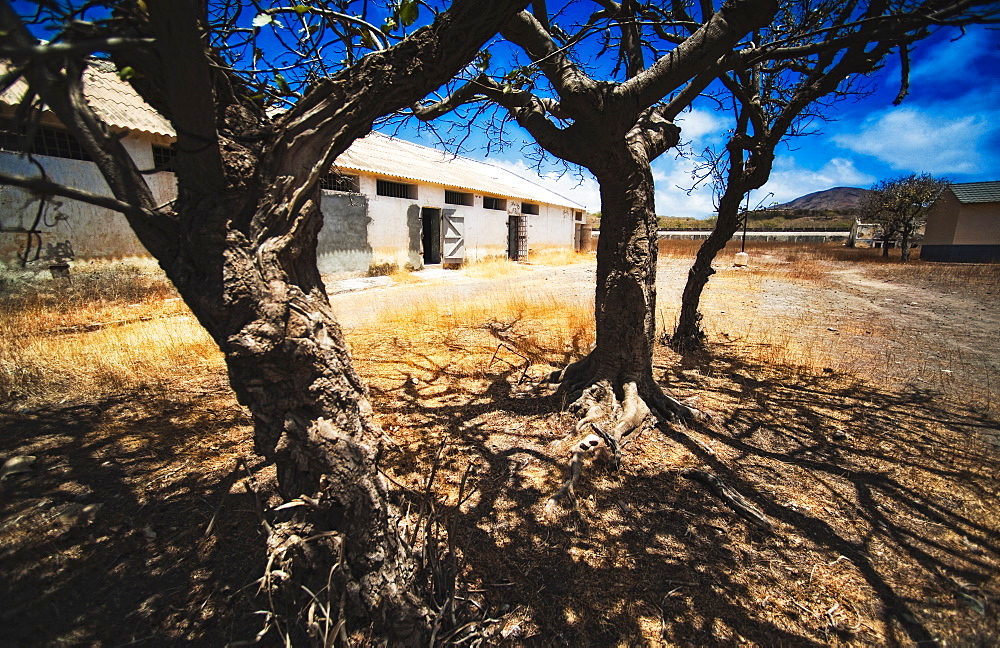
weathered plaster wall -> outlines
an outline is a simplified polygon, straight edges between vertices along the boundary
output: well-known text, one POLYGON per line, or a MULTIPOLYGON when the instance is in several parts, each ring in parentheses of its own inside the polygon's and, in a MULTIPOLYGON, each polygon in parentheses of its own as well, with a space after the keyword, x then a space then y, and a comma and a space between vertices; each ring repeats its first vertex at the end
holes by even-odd
POLYGON ((955 230, 962 205, 950 190, 946 190, 935 202, 928 211, 923 245, 945 245, 954 243, 955 230))
POLYGON ((367 196, 359 194, 323 191, 321 201, 324 224, 318 236, 317 249, 317 264, 321 273, 367 270, 373 260, 373 249, 369 240, 369 229, 368 200, 367 196))
MULTIPOLYGON (((69 240, 77 258, 118 258, 149 255, 133 233, 126 220, 120 213, 71 200, 55 197, 47 200, 42 220, 39 224, 44 253, 45 245, 69 240)), ((90 162, 39 155, 35 157, 51 180, 94 193, 110 196, 110 190, 96 166, 90 162)), ((40 203, 38 198, 26 190, 5 186, 0 188, 0 222, 4 229, 29 228, 33 225, 40 203)), ((140 169, 153 169, 151 139, 129 134, 122 142, 140 169)), ((176 184, 172 173, 160 172, 145 176, 159 204, 176 197, 176 184)), ((24 156, 0 150, 0 169, 11 174, 35 176, 39 170, 24 156)), ((25 234, 9 233, 0 234, 0 262, 17 263, 17 255, 24 252, 25 234)))
POLYGON ((1000 203, 977 203, 962 205, 955 229, 954 243, 960 245, 1000 245, 1000 203))
POLYGON ((528 230, 527 234, 529 250, 537 251, 545 248, 564 247, 572 248, 575 234, 574 211, 568 208, 544 204, 540 206, 538 215, 527 215, 528 230))

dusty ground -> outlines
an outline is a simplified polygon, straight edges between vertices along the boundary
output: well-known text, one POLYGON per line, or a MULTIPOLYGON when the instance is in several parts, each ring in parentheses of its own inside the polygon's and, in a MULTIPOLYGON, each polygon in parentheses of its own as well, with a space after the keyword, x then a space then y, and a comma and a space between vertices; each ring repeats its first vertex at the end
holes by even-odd
MULTIPOLYGON (((998 425, 995 397, 1000 326, 995 282, 962 281, 960 285, 899 273, 891 267, 830 267, 817 276, 802 277, 797 264, 760 257, 748 270, 720 266, 704 302, 712 355, 683 362, 666 348, 657 350, 656 369, 668 389, 714 414, 707 424, 649 428, 625 448, 624 468, 612 473, 600 458, 587 470, 574 507, 546 509, 546 502, 563 477, 570 419, 556 399, 513 399, 509 387, 522 376, 521 360, 503 350, 496 361, 497 341, 478 325, 434 324, 457 316, 462 303, 522 294, 586 308, 592 299, 593 267, 526 268, 502 276, 426 281, 333 296, 369 382, 379 420, 398 445, 385 469, 398 486, 413 529, 430 501, 463 560, 458 592, 438 638, 455 644, 562 645, 994 645, 1000 632, 998 425), (681 476, 686 468, 712 470, 772 519, 773 532, 755 532, 701 486, 681 476), (384 310, 431 309, 439 310, 404 330, 384 310)), ((30 470, 0 480, 0 643, 4 645, 217 645, 254 639, 268 606, 255 581, 263 571, 259 515, 267 507, 270 469, 253 456, 250 423, 216 372, 166 389, 37 404, 7 403, 0 415, 0 457, 37 456, 30 470)), ((672 322, 687 263, 665 258, 660 271, 661 321, 672 322)), ((574 344, 539 350, 528 376, 580 351, 574 344)), ((543 347, 539 322, 521 321, 514 331, 543 347)))

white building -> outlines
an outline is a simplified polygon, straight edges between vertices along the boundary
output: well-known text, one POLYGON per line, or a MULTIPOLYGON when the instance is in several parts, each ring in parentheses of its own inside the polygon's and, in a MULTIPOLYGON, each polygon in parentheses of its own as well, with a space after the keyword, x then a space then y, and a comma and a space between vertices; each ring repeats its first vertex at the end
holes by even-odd
MULTIPOLYGON (((466 260, 502 255, 522 260, 529 250, 551 247, 579 248, 585 219, 583 206, 503 168, 374 133, 357 142, 337 159, 335 168, 324 182, 322 206, 324 225, 319 238, 318 255, 321 272, 365 271, 373 264, 394 264, 400 267, 420 268, 427 264, 457 265, 466 260)), ((55 197, 44 201, 24 190, 0 185, 0 261, 7 263, 44 258, 54 245, 67 243, 78 258, 144 256, 145 252, 120 213, 55 197)), ((107 63, 96 62, 84 73, 85 93, 92 106, 112 129, 123 134, 123 142, 141 170, 149 170, 148 178, 158 200, 166 203, 176 195, 171 144, 176 137, 171 124, 141 100, 107 63)), ((52 180, 92 192, 110 195, 106 184, 93 163, 51 115, 46 115, 31 148, 34 157, 52 180)), ((0 171, 22 175, 38 175, 38 169, 27 157, 15 152, 18 142, 8 123, 0 122, 0 171)), ((0 119, 9 118, 26 88, 20 81, 0 96, 0 119)))

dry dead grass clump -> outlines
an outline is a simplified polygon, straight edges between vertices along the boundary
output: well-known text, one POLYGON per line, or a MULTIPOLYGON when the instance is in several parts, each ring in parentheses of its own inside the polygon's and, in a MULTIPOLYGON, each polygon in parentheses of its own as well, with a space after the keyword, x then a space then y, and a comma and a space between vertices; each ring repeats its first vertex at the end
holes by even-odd
POLYGON ((565 247, 545 247, 547 248, 533 249, 529 251, 528 261, 531 263, 548 266, 557 266, 591 262, 595 260, 596 256, 596 252, 578 252, 565 247))
POLYGON ((0 403, 16 399, 29 403, 55 398, 73 399, 172 383, 179 377, 220 369, 222 356, 203 328, 196 322, 163 274, 150 263, 136 261, 116 264, 91 264, 73 268, 70 281, 39 277, 6 282, 0 298, 0 309, 5 314, 0 322, 0 403))
POLYGON ((491 362, 508 366, 522 366, 527 362, 536 365, 557 365, 584 354, 593 343, 593 301, 585 299, 572 300, 545 292, 531 294, 503 289, 502 285, 468 298, 434 299, 426 296, 416 301, 396 302, 385 307, 376 317, 376 323, 352 330, 349 334, 356 362, 363 366, 377 366, 380 377, 394 377, 400 382, 413 379, 424 380, 440 372, 458 371, 468 375, 485 375, 491 362), (461 362, 455 365, 453 353, 456 348, 464 349, 461 362))

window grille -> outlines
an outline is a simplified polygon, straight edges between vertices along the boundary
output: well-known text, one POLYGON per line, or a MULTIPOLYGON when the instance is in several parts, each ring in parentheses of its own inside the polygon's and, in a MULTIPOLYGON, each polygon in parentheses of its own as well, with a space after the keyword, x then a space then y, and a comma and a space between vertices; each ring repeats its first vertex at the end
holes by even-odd
POLYGON ((473 206, 473 198, 472 194, 449 190, 445 190, 445 203, 448 204, 468 206, 473 206))
POLYGON ((535 215, 539 215, 539 205, 531 203, 522 202, 521 209, 522 214, 535 215))
POLYGON ((31 142, 26 142, 20 134, 9 128, 10 124, 3 124, 3 130, 0 130, 0 148, 13 151, 21 151, 33 154, 87 161, 91 159, 84 149, 79 144, 68 132, 56 128, 45 126, 38 127, 31 142))
POLYGON ((360 193, 360 178, 356 175, 348 175, 336 173, 330 173, 320 179, 321 189, 341 192, 360 193))
POLYGON ((484 209, 506 211, 506 200, 504 199, 494 197, 484 196, 483 203, 484 209))
POLYGON ((152 148, 154 167, 155 171, 160 171, 175 172, 176 152, 173 148, 153 145, 152 148))
POLYGON ((397 198, 412 199, 417 199, 417 189, 416 185, 395 182, 379 179, 377 181, 377 195, 397 198))

